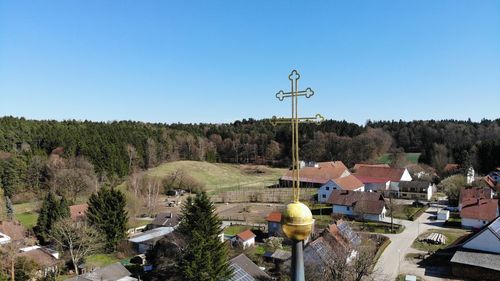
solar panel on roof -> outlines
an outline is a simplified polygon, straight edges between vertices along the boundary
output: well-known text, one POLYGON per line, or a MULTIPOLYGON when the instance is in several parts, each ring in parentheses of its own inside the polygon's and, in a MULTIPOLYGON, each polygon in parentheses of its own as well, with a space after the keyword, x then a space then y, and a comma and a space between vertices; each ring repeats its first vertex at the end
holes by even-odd
POLYGON ((231 266, 233 269, 234 274, 230 281, 255 281, 255 279, 251 276, 238 265, 234 263, 231 263, 231 266))
POLYGON ((500 237, 500 218, 497 218, 494 222, 489 225, 489 229, 497 235, 497 237, 500 237))
POLYGON ((337 227, 342 235, 344 237, 350 241, 353 245, 359 245, 361 242, 361 240, 357 233, 354 232, 347 223, 344 222, 339 224, 338 223, 337 227))

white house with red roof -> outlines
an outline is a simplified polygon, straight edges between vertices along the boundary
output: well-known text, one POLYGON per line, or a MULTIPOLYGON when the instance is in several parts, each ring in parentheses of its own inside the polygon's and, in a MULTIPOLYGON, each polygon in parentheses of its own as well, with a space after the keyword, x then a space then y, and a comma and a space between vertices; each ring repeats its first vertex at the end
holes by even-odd
POLYGON ((461 220, 462 227, 467 228, 472 228, 477 229, 481 228, 489 223, 499 216, 498 199, 489 199, 471 198, 473 199, 466 200, 462 202, 462 207, 460 212, 461 220))
POLYGON ((236 235, 236 241, 242 245, 243 249, 254 246, 255 244, 255 239, 256 235, 250 230, 246 230, 242 232, 241 232, 236 235))
POLYGON ((325 184, 320 187, 318 191, 318 202, 322 203, 326 203, 331 194, 335 190, 342 190, 361 191, 365 191, 363 182, 362 182, 353 175, 349 175, 344 177, 333 179, 328 180, 325 184))
POLYGON ((384 193, 386 196, 389 193, 399 193, 399 183, 403 181, 411 181, 412 178, 409 172, 406 168, 394 168, 377 165, 363 165, 358 167, 355 174, 352 174, 365 184, 365 191, 376 191, 384 193))

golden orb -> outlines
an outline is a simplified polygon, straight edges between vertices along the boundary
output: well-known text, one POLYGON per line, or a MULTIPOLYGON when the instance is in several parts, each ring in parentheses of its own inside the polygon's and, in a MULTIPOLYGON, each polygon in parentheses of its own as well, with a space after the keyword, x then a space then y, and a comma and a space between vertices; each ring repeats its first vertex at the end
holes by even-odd
POLYGON ((282 223, 282 229, 285 235, 290 239, 299 241, 307 239, 312 231, 313 221, 312 214, 310 210, 306 205, 302 203, 297 201, 288 204, 285 210, 283 211, 281 225, 282 223))

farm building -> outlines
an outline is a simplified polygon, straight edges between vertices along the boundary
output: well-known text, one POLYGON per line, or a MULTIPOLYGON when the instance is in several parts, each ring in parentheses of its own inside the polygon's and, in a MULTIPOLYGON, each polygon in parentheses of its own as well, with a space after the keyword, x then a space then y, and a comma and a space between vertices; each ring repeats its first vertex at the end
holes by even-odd
POLYGON ((156 215, 154 220, 148 225, 148 229, 153 229, 161 227, 171 227, 176 228, 179 223, 179 217, 177 214, 170 212, 166 212, 168 213, 160 213, 156 215))
POLYGON ((137 253, 142 254, 146 252, 153 247, 155 243, 163 237, 174 231, 174 227, 159 227, 139 234, 132 237, 128 240, 133 246, 137 253))
POLYGON ((320 187, 318 191, 318 201, 321 203, 326 203, 333 190, 345 190, 360 191, 364 191, 364 184, 358 179, 352 175, 349 175, 344 177, 333 179, 328 180, 325 184, 320 187))
POLYGON ((427 200, 430 200, 432 196, 433 186, 430 182, 424 181, 404 181, 399 183, 399 197, 403 199, 427 200))
POLYGON ((462 278, 474 280, 498 280, 498 276, 500 275, 500 217, 498 217, 487 225, 483 227, 480 231, 469 238, 459 245, 451 260, 453 274, 462 278))
POLYGON ((489 223, 499 216, 498 199, 477 199, 473 198, 462 202, 462 207, 460 213, 462 220, 462 228, 473 228, 477 229, 481 228, 489 223))
MULTIPOLYGON (((326 184, 329 180, 341 178, 350 175, 350 173, 346 166, 340 161, 334 161, 330 162, 312 162, 305 164, 301 165, 299 172, 300 174, 300 187, 313 187, 318 188, 326 184)), ((290 169, 285 175, 280 178, 280 187, 292 187, 292 172, 290 169)))
POLYGON ((359 167, 354 175, 361 181, 365 184, 365 191, 377 191, 382 193, 387 196, 389 193, 393 193, 398 194, 399 190, 399 183, 402 182, 411 181, 412 180, 411 176, 409 172, 406 168, 400 168, 382 167, 375 165, 364 165, 359 167), (387 185, 388 181, 390 183, 387 185))

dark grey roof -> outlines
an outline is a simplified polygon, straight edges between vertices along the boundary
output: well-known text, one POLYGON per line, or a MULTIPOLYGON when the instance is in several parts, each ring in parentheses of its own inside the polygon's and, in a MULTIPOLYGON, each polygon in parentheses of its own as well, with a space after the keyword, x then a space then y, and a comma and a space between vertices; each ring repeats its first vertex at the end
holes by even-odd
POLYGON ((361 240, 358 234, 352 230, 352 229, 347 222, 341 221, 343 222, 337 222, 337 227, 339 231, 344 238, 352 243, 352 244, 357 246, 361 244, 361 240))
POLYGON ((399 188, 401 192, 426 192, 430 185, 430 182, 426 181, 403 181, 399 182, 399 188), (413 189, 415 190, 410 190, 413 189))
POLYGON ((270 276, 268 275, 262 270, 245 255, 241 254, 231 260, 231 266, 234 271, 234 276, 229 281, 240 281, 267 280, 271 280, 270 276))
POLYGON ((170 213, 161 213, 157 214, 155 218, 152 222, 151 224, 157 226, 176 227, 179 223, 179 218, 177 214, 169 212, 170 213))
MULTIPOLYGON (((131 274, 121 263, 115 263, 110 265, 93 271, 85 274, 80 275, 70 279, 66 279, 66 281, 115 281, 130 276, 131 274)), ((137 280, 135 279, 129 279, 130 280, 137 280)))
POLYGON ((483 252, 469 251, 457 251, 451 260, 452 263, 456 263, 485 268, 500 271, 500 254, 487 253, 483 252))

